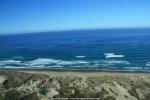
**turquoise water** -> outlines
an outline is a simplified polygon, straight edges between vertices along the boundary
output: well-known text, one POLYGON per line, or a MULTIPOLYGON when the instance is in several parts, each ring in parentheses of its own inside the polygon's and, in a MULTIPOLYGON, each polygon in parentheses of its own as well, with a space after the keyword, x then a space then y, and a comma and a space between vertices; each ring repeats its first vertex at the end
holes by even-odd
POLYGON ((106 30, 93 30, 71 31, 53 32, 33 33, 17 35, 6 35, 0 36, 0 68, 24 68, 31 69, 29 68, 35 69, 33 68, 40 69, 74 69, 82 70, 86 69, 91 70, 129 70, 133 71, 137 70, 142 71, 150 71, 150 29, 108 29, 106 30))

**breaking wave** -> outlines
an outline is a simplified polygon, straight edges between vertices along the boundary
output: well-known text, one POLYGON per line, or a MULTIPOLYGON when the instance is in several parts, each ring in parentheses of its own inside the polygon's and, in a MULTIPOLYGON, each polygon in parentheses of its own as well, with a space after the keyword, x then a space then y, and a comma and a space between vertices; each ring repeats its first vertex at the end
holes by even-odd
POLYGON ((150 67, 150 62, 147 62, 145 65, 150 67))
POLYGON ((21 61, 11 60, 3 60, 5 61, 0 61, 0 66, 7 65, 14 65, 12 64, 16 65, 20 65, 21 63, 21 61))
POLYGON ((122 55, 118 55, 114 53, 105 53, 104 56, 105 54, 105 58, 122 58, 126 56, 122 55))
POLYGON ((85 58, 87 56, 74 56, 77 58, 85 58))
POLYGON ((76 68, 80 67, 89 68, 97 67, 98 68, 103 68, 108 67, 106 68, 111 68, 118 65, 129 65, 130 63, 130 62, 123 60, 96 60, 92 61, 80 60, 73 60, 69 61, 56 59, 44 58, 40 58, 30 61, 13 60, 8 60, 0 61, 0 68, 67 68, 65 67, 70 68, 74 68, 72 67, 76 68))
POLYGON ((129 65, 130 63, 130 62, 123 60, 101 60, 97 63, 108 65, 112 65, 121 64, 129 65))

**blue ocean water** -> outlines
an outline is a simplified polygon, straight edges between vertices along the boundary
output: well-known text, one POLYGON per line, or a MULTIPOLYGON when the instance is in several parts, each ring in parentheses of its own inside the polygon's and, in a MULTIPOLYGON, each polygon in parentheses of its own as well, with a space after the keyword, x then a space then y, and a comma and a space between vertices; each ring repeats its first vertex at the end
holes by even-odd
POLYGON ((4 35, 0 35, 0 68, 11 68, 44 69, 67 69, 74 70, 78 69, 87 70, 122 70, 137 71, 135 70, 142 71, 150 71, 150 29, 146 28, 144 29, 115 29, 93 30, 70 31, 54 32, 50 32, 32 33, 26 34, 4 35))

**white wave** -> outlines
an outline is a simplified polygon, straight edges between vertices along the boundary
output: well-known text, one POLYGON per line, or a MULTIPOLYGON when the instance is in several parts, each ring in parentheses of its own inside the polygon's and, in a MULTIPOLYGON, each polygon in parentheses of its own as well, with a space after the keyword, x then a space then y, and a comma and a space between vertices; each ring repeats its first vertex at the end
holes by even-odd
POLYGON ((110 66, 119 64, 128 65, 130 64, 130 62, 123 60, 99 60, 101 61, 96 61, 93 63, 98 64, 99 64, 99 66, 107 67, 110 66))
POLYGON ((87 56, 74 56, 77 58, 85 58, 87 56))
POLYGON ((56 64, 61 65, 65 65, 63 66, 67 65, 71 65, 69 66, 76 65, 80 64, 83 65, 91 63, 86 61, 80 60, 75 60, 73 61, 61 61, 58 63, 56 64))
POLYGON ((150 66, 150 62, 148 62, 144 65, 149 66, 150 66))
MULTIPOLYGON (((31 68, 29 67, 33 68, 37 68, 52 67, 62 67, 76 65, 85 65, 90 63, 90 62, 82 60, 75 60, 69 61, 61 60, 46 58, 38 58, 40 59, 36 59, 31 61, 22 62, 17 60, 18 61, 14 60, 10 60, 0 61, 0 66, 6 67, 4 66, 10 67, 10 66, 7 66, 13 64, 21 66, 26 66, 27 68, 31 68)), ((11 67, 15 67, 16 66, 12 66, 11 67)))
POLYGON ((13 69, 17 68, 21 68, 19 69, 23 68, 27 68, 25 67, 20 66, 22 67, 18 66, 20 67, 13 66, 5 66, 2 68, 15 68, 13 69))
POLYGON ((32 61, 28 61, 26 64, 31 66, 40 65, 45 65, 59 63, 61 60, 50 59, 46 58, 38 58, 40 59, 36 59, 32 61))
POLYGON ((56 64, 61 65, 70 65, 75 64, 73 62, 69 61, 61 61, 56 64))
POLYGON ((3 66, 4 65, 13 64, 20 65, 21 63, 21 61, 11 60, 3 60, 5 61, 0 61, 0 65, 3 66))
POLYGON ((123 60, 105 60, 102 62, 106 63, 111 64, 131 64, 127 61, 123 60))
POLYGON ((105 54, 105 58, 121 58, 126 56, 123 55, 117 55, 114 53, 105 53, 104 56, 105 54))
POLYGON ((91 62, 80 60, 76 60, 78 61, 72 61, 73 63, 78 64, 89 64, 91 62))
POLYGON ((47 68, 58 67, 56 68, 61 67, 67 67, 65 66, 70 67, 99 67, 104 66, 102 67, 107 67, 112 65, 121 64, 129 65, 130 63, 128 61, 120 60, 100 60, 94 61, 78 60, 72 60, 68 61, 55 59, 45 58, 38 58, 40 59, 36 59, 31 61, 22 62, 17 60, 18 61, 14 60, 10 60, 0 61, 0 66, 6 68, 10 68, 8 67, 12 68, 10 67, 17 68, 25 67, 28 68, 47 68), (15 64, 20 66, 17 66, 17 67, 13 65, 12 67, 11 64, 15 64))
POLYGON ((89 62, 81 60, 68 61, 53 59, 44 58, 40 58, 32 61, 28 61, 26 64, 30 66, 41 65, 47 65, 51 64, 60 65, 68 65, 81 64, 85 64, 89 63, 89 62))

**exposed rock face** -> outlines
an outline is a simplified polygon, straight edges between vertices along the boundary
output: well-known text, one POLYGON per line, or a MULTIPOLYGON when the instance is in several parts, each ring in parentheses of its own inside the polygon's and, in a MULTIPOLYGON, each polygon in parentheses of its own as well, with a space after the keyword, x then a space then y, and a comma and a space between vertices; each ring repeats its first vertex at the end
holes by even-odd
POLYGON ((0 84, 4 82, 7 78, 4 76, 0 76, 0 84))
POLYGON ((106 83, 103 83, 101 86, 104 90, 108 92, 109 96, 111 96, 115 98, 117 99, 115 100, 137 100, 137 99, 129 94, 128 90, 124 88, 124 87, 120 85, 116 82, 114 82, 110 84, 106 83))
POLYGON ((54 76, 52 77, 48 75, 40 74, 32 74, 20 72, 6 71, 0 71, 0 100, 49 100, 53 98, 77 98, 75 97, 82 98, 98 98, 101 100, 150 100, 150 75, 144 76, 134 76, 114 75, 116 76, 110 75, 89 76, 87 77, 67 76, 63 77, 59 76, 55 77, 54 76))

